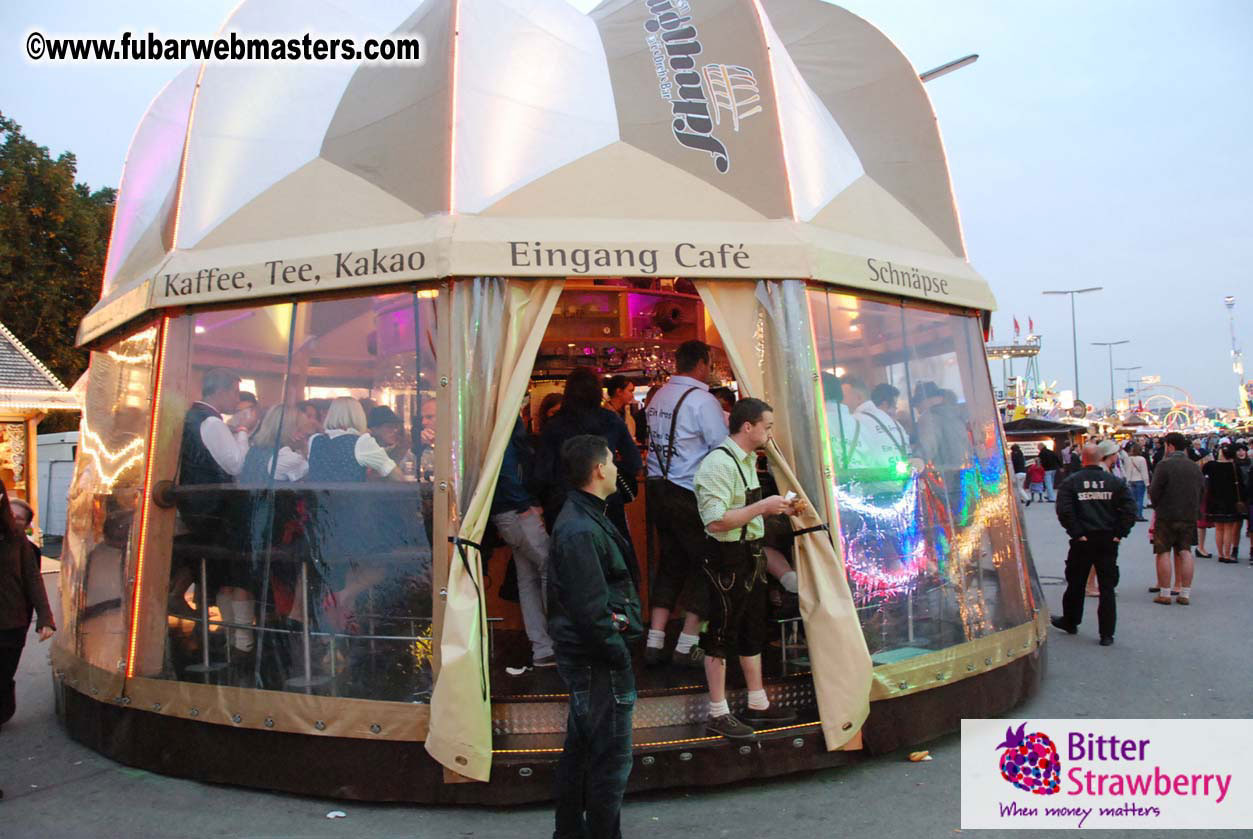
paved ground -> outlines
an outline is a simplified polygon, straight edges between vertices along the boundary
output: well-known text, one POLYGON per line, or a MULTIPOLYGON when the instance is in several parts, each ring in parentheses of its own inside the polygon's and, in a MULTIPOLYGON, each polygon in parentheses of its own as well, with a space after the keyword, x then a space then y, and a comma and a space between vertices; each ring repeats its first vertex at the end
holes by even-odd
MULTIPOLYGON (((73 837, 541 837, 551 835, 551 812, 542 806, 499 810, 366 805, 272 794, 166 778, 120 766, 70 741, 59 728, 53 714, 46 649, 31 640, 19 676, 19 712, 0 734, 0 837, 73 837), (338 809, 347 812, 346 819, 326 820, 327 812, 338 809)), ((1117 642, 1111 649, 1096 645, 1094 600, 1079 636, 1052 635, 1049 667, 1042 692, 1014 713, 1020 718, 1097 717, 1140 718, 1189 717, 1253 717, 1253 659, 1246 649, 1253 625, 1253 567, 1199 560, 1192 607, 1153 605, 1146 591, 1154 573, 1144 527, 1139 525, 1123 550, 1117 642)), ((937 837, 953 835, 959 826, 959 738, 953 734, 929 745, 935 761, 913 765, 901 755, 887 755, 854 767, 714 791, 641 796, 627 800, 623 833, 629 837, 829 837, 872 833, 884 837, 937 837)), ((1027 510, 1033 549, 1051 609, 1059 611, 1064 543, 1049 504, 1036 504, 1027 510)), ((1137 830, 1135 839, 1147 839, 1157 832, 1137 830)))

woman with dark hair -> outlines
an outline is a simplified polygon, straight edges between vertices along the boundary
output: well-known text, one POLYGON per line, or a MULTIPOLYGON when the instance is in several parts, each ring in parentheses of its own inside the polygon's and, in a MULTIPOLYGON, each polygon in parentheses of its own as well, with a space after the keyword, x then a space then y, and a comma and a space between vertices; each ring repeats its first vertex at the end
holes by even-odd
POLYGON ((0 482, 0 727, 11 718, 16 711, 15 676, 28 633, 32 612, 37 615, 39 641, 46 641, 56 630, 40 571, 40 560, 37 548, 26 538, 26 529, 30 523, 30 508, 24 504, 11 504, 4 486, 0 482))
POLYGON ((1238 562, 1234 557, 1239 520, 1242 514, 1238 512, 1238 505, 1245 501, 1243 489, 1240 484, 1235 463, 1235 447, 1229 443, 1217 447, 1218 458, 1204 465, 1202 471, 1205 478, 1207 519, 1215 525, 1218 562, 1228 564, 1238 562))
POLYGON ((562 393, 554 392, 544 396, 540 404, 538 415, 533 418, 534 433, 537 437, 541 434, 546 423, 561 409, 563 398, 562 393))
POLYGON ((603 407, 601 383, 595 372, 588 368, 577 368, 567 376, 561 409, 543 424, 537 456, 535 474, 541 489, 545 520, 550 532, 569 489, 559 468, 561 446, 566 440, 579 435, 592 434, 604 438, 612 451, 619 470, 618 491, 608 498, 607 515, 630 542, 630 535, 625 516, 624 504, 634 498, 637 479, 643 467, 638 448, 622 418, 612 411, 603 407))

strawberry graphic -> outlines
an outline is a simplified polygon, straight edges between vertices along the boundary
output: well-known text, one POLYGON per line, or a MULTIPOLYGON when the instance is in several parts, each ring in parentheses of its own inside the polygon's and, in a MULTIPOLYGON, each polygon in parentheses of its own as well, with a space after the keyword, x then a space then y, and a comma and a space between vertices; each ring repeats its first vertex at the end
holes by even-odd
POLYGON ((1012 727, 1007 728, 1005 740, 995 748, 1004 749, 1000 759, 1000 770, 1003 778, 1020 789, 1039 795, 1051 795, 1059 792, 1060 780, 1060 763, 1057 749, 1050 737, 1040 731, 1024 734, 1027 723, 1023 723, 1015 732, 1012 727))

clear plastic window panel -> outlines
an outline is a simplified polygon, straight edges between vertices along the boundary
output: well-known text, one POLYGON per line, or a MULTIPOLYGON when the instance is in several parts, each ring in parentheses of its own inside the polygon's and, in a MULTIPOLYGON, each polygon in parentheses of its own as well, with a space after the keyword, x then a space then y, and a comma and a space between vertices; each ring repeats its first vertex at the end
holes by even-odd
POLYGON ((850 583, 869 648, 876 664, 885 664, 959 644, 1023 623, 1029 614, 1006 471, 1005 454, 976 316, 864 299, 823 289, 810 289, 809 296, 822 382, 824 420, 839 510, 841 546, 850 583))
POLYGON ((190 373, 183 378, 187 416, 178 453, 178 535, 174 536, 168 657, 176 678, 267 689, 408 702, 427 702, 431 691, 431 563, 435 412, 435 292, 419 291, 192 315, 190 373))
POLYGON ((130 603, 129 566, 135 561, 134 541, 151 417, 153 361, 158 329, 152 325, 120 340, 104 350, 92 353, 73 484, 70 491, 67 530, 62 558, 61 591, 64 621, 62 636, 73 642, 77 658, 115 673, 125 665, 130 603))

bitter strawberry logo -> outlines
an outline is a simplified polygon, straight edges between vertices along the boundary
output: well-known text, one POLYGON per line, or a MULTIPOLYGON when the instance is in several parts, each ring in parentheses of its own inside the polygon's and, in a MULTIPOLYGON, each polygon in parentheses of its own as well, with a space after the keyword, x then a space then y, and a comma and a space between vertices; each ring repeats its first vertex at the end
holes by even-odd
POLYGON ((1019 789, 1040 795, 1051 795, 1059 792, 1060 782, 1060 763, 1057 748, 1052 739, 1042 732, 1025 733, 1026 722, 1015 731, 1012 727, 1007 728, 1005 740, 995 748, 1003 749, 999 764, 1002 777, 1019 789))

